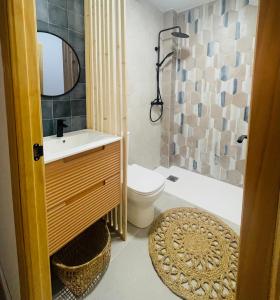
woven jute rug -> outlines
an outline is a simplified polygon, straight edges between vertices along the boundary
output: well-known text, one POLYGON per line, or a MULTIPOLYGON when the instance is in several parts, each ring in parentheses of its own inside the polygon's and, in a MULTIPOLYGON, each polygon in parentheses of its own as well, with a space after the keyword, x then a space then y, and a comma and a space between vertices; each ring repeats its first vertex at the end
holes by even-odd
POLYGON ((231 228, 216 217, 202 210, 193 208, 174 208, 163 213, 154 221, 149 234, 149 251, 152 262, 156 271, 161 279, 168 288, 180 297, 187 300, 222 299, 235 299, 235 294, 237 277, 239 244, 239 238, 231 228))

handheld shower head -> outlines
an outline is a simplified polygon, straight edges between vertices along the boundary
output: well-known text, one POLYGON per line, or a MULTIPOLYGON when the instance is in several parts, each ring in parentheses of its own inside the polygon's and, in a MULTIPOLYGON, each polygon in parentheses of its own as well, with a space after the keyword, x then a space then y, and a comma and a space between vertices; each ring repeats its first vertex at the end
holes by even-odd
POLYGON ((178 31, 180 32, 176 31, 171 33, 174 37, 181 38, 189 38, 189 35, 180 31, 178 31))
POLYGON ((161 62, 156 64, 158 68, 160 68, 167 58, 171 56, 175 53, 175 51, 171 51, 173 52, 168 53, 161 62))

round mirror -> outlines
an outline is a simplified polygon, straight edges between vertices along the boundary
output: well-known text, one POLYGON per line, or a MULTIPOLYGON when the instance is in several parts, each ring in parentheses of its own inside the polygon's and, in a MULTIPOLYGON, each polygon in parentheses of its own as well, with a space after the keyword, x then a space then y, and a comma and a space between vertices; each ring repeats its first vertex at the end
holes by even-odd
POLYGON ((61 38, 53 34, 45 32, 37 32, 39 52, 40 73, 41 93, 44 96, 60 96, 72 90, 78 82, 80 74, 80 64, 77 55, 72 47, 65 41, 61 38))

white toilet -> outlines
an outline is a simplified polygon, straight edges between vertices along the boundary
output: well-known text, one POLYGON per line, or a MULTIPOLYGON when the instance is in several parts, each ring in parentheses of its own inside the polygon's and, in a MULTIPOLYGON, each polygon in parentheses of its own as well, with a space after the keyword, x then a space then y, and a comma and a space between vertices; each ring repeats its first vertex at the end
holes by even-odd
POLYGON ((159 197, 163 191, 165 186, 165 178, 157 172, 147 169, 136 164, 128 166, 127 182, 128 192, 128 221, 137 227, 144 228, 148 226, 153 222, 154 216, 154 208, 153 204, 159 197))

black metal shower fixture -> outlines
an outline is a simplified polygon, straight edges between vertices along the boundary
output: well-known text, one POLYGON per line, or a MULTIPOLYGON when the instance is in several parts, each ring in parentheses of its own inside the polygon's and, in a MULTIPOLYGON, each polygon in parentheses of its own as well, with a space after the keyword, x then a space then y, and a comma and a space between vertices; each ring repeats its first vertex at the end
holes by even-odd
POLYGON ((158 35, 158 45, 159 46, 155 47, 155 51, 157 51, 156 75, 157 87, 157 95, 155 99, 151 102, 150 113, 150 120, 151 122, 155 122, 159 121, 162 117, 163 113, 163 106, 164 102, 162 100, 159 81, 160 79, 160 69, 163 64, 166 60, 168 58, 172 56, 175 52, 176 51, 173 51, 169 53, 160 61, 160 53, 161 47, 160 49, 161 34, 164 32, 172 30, 176 30, 171 33, 174 37, 179 38, 187 38, 190 36, 185 33, 183 33, 180 26, 175 26, 173 27, 167 28, 160 31, 158 35), (152 111, 154 106, 159 107, 160 109, 160 116, 155 119, 152 118, 152 111))

